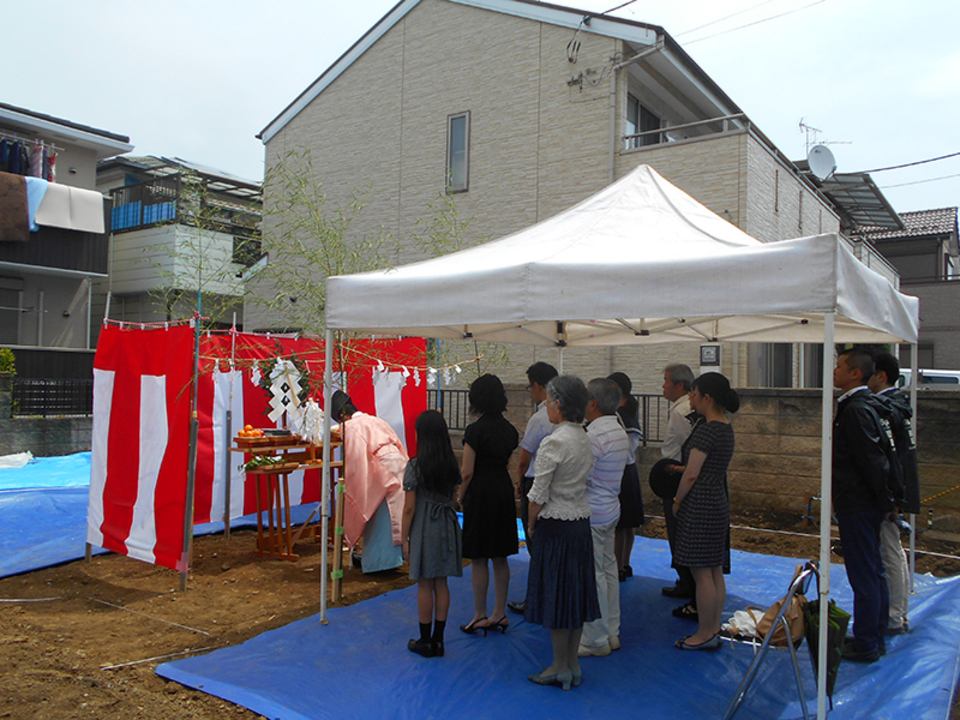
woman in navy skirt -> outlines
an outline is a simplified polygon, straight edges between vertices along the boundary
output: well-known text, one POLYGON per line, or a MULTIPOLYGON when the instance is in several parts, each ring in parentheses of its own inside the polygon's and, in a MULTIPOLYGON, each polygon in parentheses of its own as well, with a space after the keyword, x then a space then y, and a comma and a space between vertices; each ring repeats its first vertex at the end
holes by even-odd
POLYGON ((587 479, 594 462, 591 444, 582 426, 588 398, 586 387, 580 379, 572 376, 560 376, 551 380, 546 389, 547 395, 546 409, 550 420, 557 427, 541 444, 537 451, 534 483, 528 494, 529 504, 528 533, 536 537, 529 570, 525 617, 527 621, 545 626, 550 630, 554 661, 542 671, 528 676, 530 681, 543 685, 560 683, 565 691, 580 684, 581 672, 577 656, 583 625, 600 617, 595 578, 589 504, 586 499, 587 479))

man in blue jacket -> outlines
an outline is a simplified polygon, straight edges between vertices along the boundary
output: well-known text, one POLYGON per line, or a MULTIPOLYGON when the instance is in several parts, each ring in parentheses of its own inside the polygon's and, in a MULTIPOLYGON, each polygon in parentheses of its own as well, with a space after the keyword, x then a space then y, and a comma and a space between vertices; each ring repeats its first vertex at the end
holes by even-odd
POLYGON ((890 486, 891 465, 886 445, 889 441, 885 427, 877 409, 878 405, 866 383, 875 371, 871 354, 866 350, 854 348, 841 352, 834 373, 834 386, 842 391, 834 422, 833 445, 833 506, 837 516, 847 575, 854 594, 854 620, 853 635, 844 646, 843 659, 859 662, 876 662, 885 651, 884 635, 889 611, 889 595, 880 549, 880 530, 883 519, 895 506, 890 486))

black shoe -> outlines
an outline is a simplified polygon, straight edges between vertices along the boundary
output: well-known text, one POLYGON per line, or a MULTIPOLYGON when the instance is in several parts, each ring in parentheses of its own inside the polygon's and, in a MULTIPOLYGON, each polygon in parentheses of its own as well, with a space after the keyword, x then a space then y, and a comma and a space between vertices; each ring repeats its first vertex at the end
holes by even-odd
POLYGON ((507 604, 507 608, 513 612, 520 614, 523 614, 525 611, 525 601, 509 601, 507 604))
POLYGON ((668 597, 678 599, 693 599, 695 594, 693 590, 684 587, 677 584, 673 586, 665 587, 661 590, 662 594, 668 597))
POLYGON ((485 617, 478 618, 465 625, 460 626, 461 631, 467 634, 475 634, 479 630, 483 629, 483 626, 478 625, 479 623, 487 620, 487 616, 483 616, 485 617))
POLYGON ((858 650, 853 639, 854 638, 847 638, 842 647, 842 659, 853 662, 866 663, 872 663, 878 661, 882 653, 878 650, 858 650))
POLYGON ((433 657, 444 657, 444 642, 441 640, 433 640, 431 642, 433 650, 433 657))
POLYGON ((621 569, 618 574, 619 582, 625 582, 628 576, 627 577, 626 571, 625 569, 621 569))
POLYGON ((421 640, 411 639, 408 643, 408 649, 412 652, 427 658, 433 657, 435 654, 434 644, 429 640, 421 640))
POLYGON ((885 633, 886 636, 893 636, 905 634, 909 632, 909 625, 908 621, 904 618, 902 625, 897 628, 886 628, 885 633))
POLYGON ((624 565, 623 570, 623 571, 628 578, 633 576, 633 571, 631 566, 629 565, 624 565))
POLYGON ((697 608, 691 602, 676 608, 672 611, 672 615, 677 618, 695 621, 699 620, 697 608))
POLYGON ((880 658, 879 652, 875 650, 869 651, 857 651, 851 645, 843 650, 842 655, 842 659, 847 661, 863 663, 870 663, 877 662, 880 658))

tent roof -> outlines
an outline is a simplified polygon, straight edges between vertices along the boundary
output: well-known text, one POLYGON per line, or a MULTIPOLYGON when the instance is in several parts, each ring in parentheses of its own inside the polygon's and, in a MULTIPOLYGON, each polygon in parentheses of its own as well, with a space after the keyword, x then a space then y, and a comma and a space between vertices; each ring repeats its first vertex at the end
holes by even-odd
POLYGON ((327 325, 329 329, 543 345, 592 346, 690 341, 823 342, 823 313, 836 312, 836 340, 842 342, 917 342, 919 300, 901 294, 886 280, 858 261, 838 234, 830 234, 764 244, 730 224, 644 165, 581 203, 539 224, 492 242, 438 258, 388 270, 327 278, 327 325))

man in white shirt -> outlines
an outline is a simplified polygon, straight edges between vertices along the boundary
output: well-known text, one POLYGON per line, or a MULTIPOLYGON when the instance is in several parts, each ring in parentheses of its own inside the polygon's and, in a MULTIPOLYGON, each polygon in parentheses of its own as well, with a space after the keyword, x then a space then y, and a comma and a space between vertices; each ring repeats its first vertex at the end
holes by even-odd
MULTIPOLYGON (((667 366, 664 370, 663 396, 671 402, 661 450, 662 458, 674 458, 678 464, 682 461, 682 446, 692 432, 691 409, 688 394, 694 380, 694 375, 690 367, 684 364, 675 363, 667 366)), ((695 585, 690 569, 673 563, 679 577, 675 585, 663 588, 662 593, 671 598, 695 598, 695 585)), ((676 537, 677 522, 672 513, 672 499, 663 499, 664 514, 669 544, 673 553, 676 537)), ((690 619, 696 619, 695 608, 690 619)))
POLYGON ((619 576, 615 553, 616 526, 620 515, 619 496, 623 474, 630 451, 629 439, 616 414, 622 394, 616 382, 598 377, 587 384, 588 400, 585 417, 588 423, 587 432, 593 450, 594 464, 587 481, 586 497, 590 506, 597 593, 601 611, 601 618, 584 625, 578 652, 579 656, 605 656, 620 647, 619 635, 620 619, 619 576))
MULTIPOLYGON (((532 486, 534 478, 534 462, 537 450, 543 439, 553 432, 555 425, 549 421, 546 408, 546 385, 554 378, 558 376, 558 371, 551 365, 542 361, 538 361, 529 367, 526 372, 528 379, 528 389, 538 408, 528 421, 523 438, 520 444, 520 451, 518 463, 518 492, 520 500, 520 514, 525 534, 528 552, 532 549, 532 539, 527 531, 529 505, 527 494, 532 486)), ((508 608, 514 612, 523 613, 526 605, 523 601, 509 601, 508 608)))

